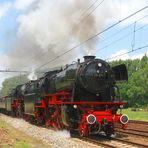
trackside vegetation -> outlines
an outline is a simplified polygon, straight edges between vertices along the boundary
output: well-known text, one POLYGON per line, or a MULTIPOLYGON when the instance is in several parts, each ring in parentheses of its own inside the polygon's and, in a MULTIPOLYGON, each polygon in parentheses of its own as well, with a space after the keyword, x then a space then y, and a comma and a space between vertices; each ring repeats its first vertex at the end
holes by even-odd
POLYGON ((42 141, 36 139, 31 137, 32 136, 29 136, 15 128, 11 126, 1 119, 0 120, 0 148, 26 148, 41 147, 50 148, 50 145, 44 145, 42 142, 42 141))
POLYGON ((111 65, 114 66, 122 63, 126 64, 128 71, 128 82, 118 82, 117 85, 119 88, 120 96, 123 100, 128 102, 129 103, 125 106, 127 107, 140 108, 144 108, 148 110, 148 58, 145 54, 142 59, 128 60, 124 60, 115 61, 111 62, 111 65))
POLYGON ((127 114, 129 118, 129 120, 135 120, 148 121, 148 111, 143 109, 135 110, 131 108, 127 108, 129 109, 124 109, 122 110, 122 114, 127 114))

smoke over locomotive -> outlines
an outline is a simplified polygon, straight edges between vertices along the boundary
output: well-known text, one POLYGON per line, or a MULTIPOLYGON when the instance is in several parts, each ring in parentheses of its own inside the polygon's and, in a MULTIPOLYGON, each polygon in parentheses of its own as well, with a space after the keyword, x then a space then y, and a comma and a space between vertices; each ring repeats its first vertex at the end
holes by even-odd
MULTIPOLYGON (((117 110, 126 102, 121 102, 117 97, 117 92, 116 81, 124 80, 128 80, 127 70, 124 64, 112 67, 106 62, 100 59, 95 59, 95 56, 84 56, 84 62, 80 63, 80 61, 70 65, 66 65, 65 69, 50 71, 43 77, 37 80, 28 82, 28 83, 18 86, 14 89, 11 92, 5 99, 6 104, 5 105, 7 110, 11 112, 14 116, 21 117, 26 116, 31 118, 33 117, 36 122, 44 124, 47 126, 51 126, 58 129, 69 129, 71 132, 76 131, 82 136, 85 136, 91 134, 97 134, 103 131, 108 136, 114 133, 114 122, 121 122, 123 129, 128 121, 128 117, 125 115, 117 114, 117 110)), ((2 103, 1 106, 2 109, 2 103)))

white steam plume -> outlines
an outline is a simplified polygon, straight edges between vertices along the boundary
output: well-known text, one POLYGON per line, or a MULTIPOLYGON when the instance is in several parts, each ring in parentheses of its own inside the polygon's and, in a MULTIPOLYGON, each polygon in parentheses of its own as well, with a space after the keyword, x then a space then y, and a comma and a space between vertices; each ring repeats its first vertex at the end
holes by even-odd
MULTIPOLYGON (((11 67, 26 68, 24 67, 32 69, 32 65, 35 65, 37 67, 63 53, 74 46, 90 37, 101 30, 104 24, 108 17, 111 17, 111 13, 109 7, 106 3, 101 6, 97 9, 95 13, 90 14, 83 17, 83 21, 80 21, 80 17, 83 12, 93 3, 89 0, 68 0, 70 1, 64 0, 60 1, 38 0, 34 0, 29 7, 23 14, 18 17, 18 26, 17 37, 15 45, 13 50, 9 54, 11 62, 11 67)), ((57 60, 48 65, 48 67, 52 67, 59 66, 71 62, 76 59, 80 55, 84 55, 84 52, 91 53, 95 54, 96 39, 94 39, 89 41, 78 49, 75 49, 57 60)))
POLYGON ((56 135, 64 138, 70 138, 70 132, 66 130, 61 130, 63 131, 56 131, 56 135))
POLYGON ((28 79, 31 80, 37 80, 37 76, 33 70, 28 76, 28 79))

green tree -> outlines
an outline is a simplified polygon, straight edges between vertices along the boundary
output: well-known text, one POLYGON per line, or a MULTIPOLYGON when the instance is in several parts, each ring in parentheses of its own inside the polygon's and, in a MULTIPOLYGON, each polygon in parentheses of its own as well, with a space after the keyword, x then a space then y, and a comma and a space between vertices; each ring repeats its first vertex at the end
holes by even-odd
POLYGON ((28 81, 27 76, 25 75, 19 75, 21 76, 17 76, 6 79, 2 84, 2 89, 0 91, 0 97, 8 95, 11 90, 12 89, 16 87, 18 85, 23 84, 28 81))
POLYGON ((111 62, 111 65, 114 66, 118 65, 123 63, 126 64, 128 72, 128 82, 126 83, 121 82, 117 82, 117 86, 119 87, 120 93, 121 98, 126 101, 128 102, 128 106, 148 107, 148 58, 145 54, 141 60, 139 59, 132 60, 128 60, 122 61, 124 60, 115 61, 111 62))

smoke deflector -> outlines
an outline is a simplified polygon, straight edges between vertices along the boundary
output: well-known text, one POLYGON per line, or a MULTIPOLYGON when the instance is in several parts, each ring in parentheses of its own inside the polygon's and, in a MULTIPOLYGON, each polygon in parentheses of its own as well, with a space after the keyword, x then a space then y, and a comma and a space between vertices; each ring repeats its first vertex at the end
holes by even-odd
POLYGON ((120 64, 122 65, 118 65, 114 67, 112 67, 112 71, 113 70, 115 75, 115 79, 118 81, 123 80, 127 81, 128 80, 128 76, 127 69, 125 65, 126 64, 120 64))

